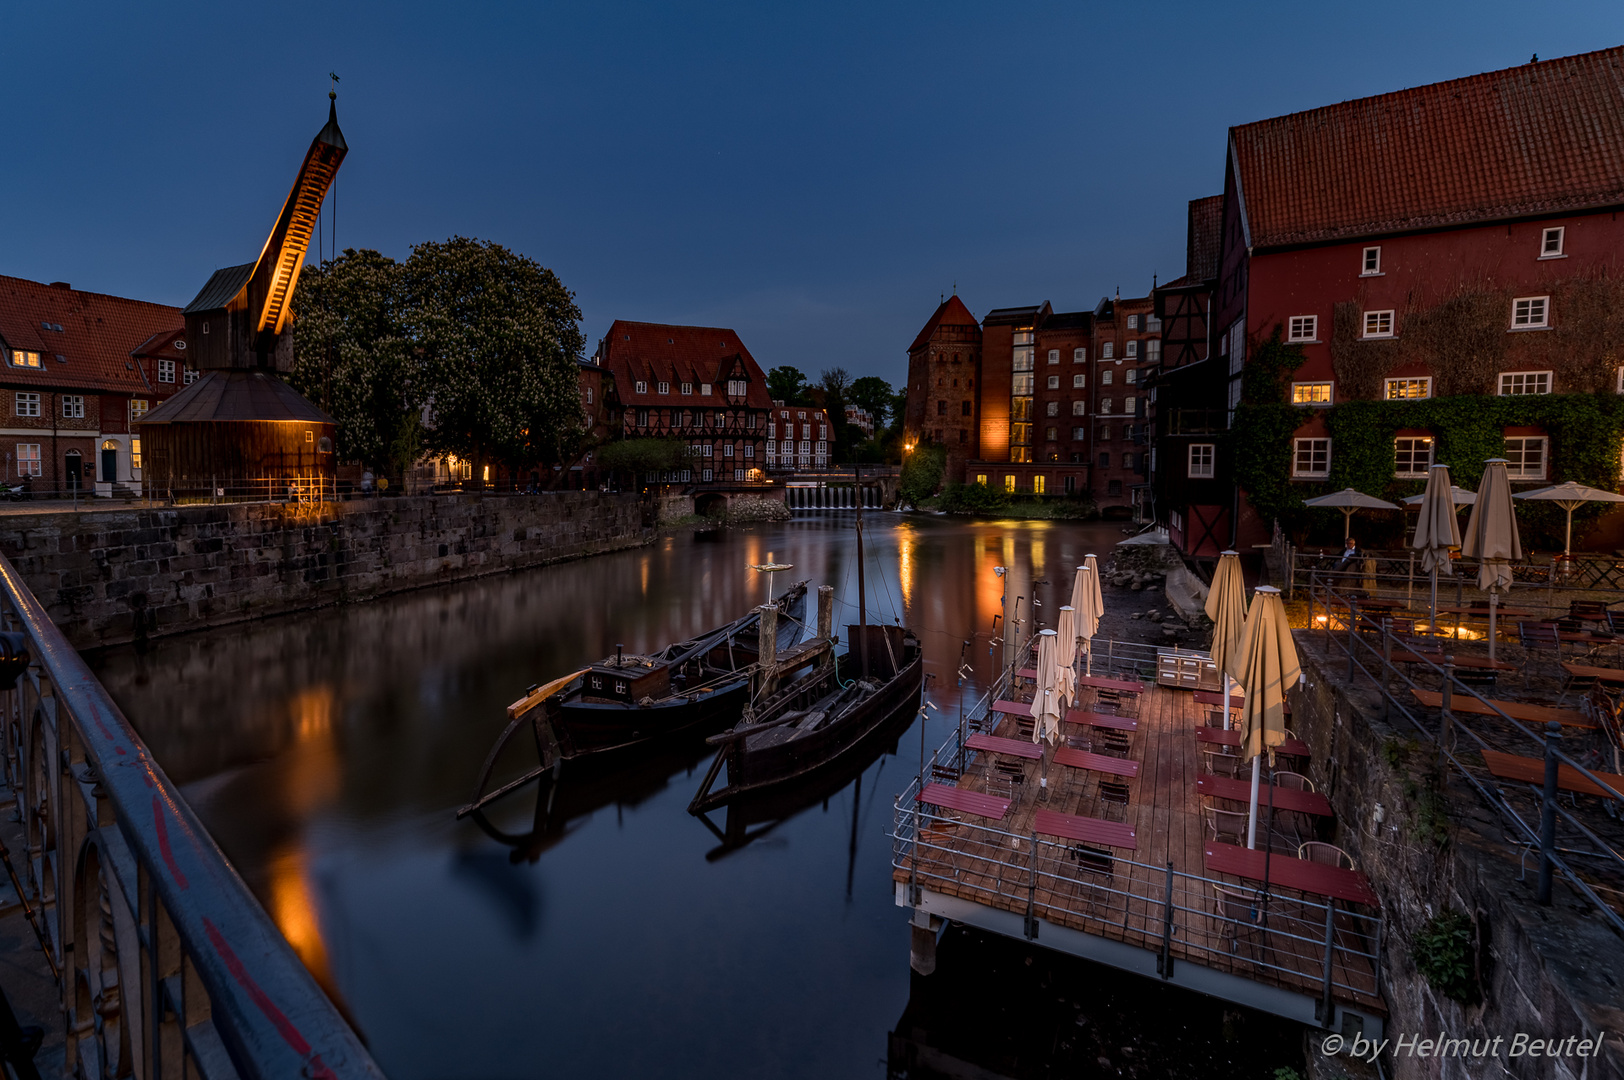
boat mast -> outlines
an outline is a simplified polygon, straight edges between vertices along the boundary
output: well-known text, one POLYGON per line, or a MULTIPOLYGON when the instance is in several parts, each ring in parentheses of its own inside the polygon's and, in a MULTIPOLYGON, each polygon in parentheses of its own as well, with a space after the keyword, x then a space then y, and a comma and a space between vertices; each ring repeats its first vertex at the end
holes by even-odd
POLYGON ((857 510, 857 521, 856 525, 858 568, 859 605, 859 658, 861 677, 866 677, 869 673, 868 656, 868 643, 866 631, 866 590, 864 572, 863 522, 860 465, 854 464, 854 476, 856 480, 857 510))

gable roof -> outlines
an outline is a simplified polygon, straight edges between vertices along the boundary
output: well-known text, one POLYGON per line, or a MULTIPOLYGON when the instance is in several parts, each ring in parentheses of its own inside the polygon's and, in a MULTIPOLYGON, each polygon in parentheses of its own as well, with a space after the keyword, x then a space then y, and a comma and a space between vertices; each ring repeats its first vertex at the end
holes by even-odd
POLYGON ((979 326, 978 321, 955 293, 941 303, 911 344, 907 351, 911 353, 924 346, 941 326, 979 326))
POLYGON ((0 362, 0 379, 8 383, 114 392, 147 393, 147 385, 133 357, 158 334, 167 334, 183 323, 179 308, 0 275, 0 339, 8 348, 40 352, 43 365, 38 369, 14 367, 8 362, 0 362))
POLYGON ((615 376, 619 401, 630 406, 707 407, 725 408, 731 403, 724 392, 726 378, 742 375, 748 382, 744 406, 766 410, 772 406, 763 371, 733 329, 671 325, 615 320, 600 347, 598 362, 615 376), (694 395, 684 397, 678 392, 681 382, 712 383, 714 393, 708 398, 701 396, 696 385, 694 395), (671 383, 671 393, 661 395, 656 392, 659 381, 671 383), (649 391, 638 395, 635 384, 645 381, 649 391))
POLYGON ((1248 246, 1259 248, 1333 241, 1357 237, 1624 205, 1624 46, 1351 101, 1231 128, 1230 155, 1248 227, 1248 246))
POLYGON ((138 424, 153 425, 179 422, 242 421, 289 421, 334 425, 334 420, 278 378, 264 371, 206 371, 200 378, 145 414, 138 424))

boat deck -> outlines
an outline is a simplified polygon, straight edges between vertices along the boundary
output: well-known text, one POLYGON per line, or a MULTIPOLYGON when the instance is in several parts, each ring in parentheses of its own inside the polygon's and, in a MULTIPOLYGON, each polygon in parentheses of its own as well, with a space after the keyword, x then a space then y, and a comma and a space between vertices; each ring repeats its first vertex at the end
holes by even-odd
MULTIPOLYGON (((993 752, 940 752, 924 782, 1012 800, 1002 820, 915 802, 911 791, 898 806, 896 881, 1153 951, 1309 996, 1323 996, 1329 955, 1333 998, 1374 1017, 1387 1015, 1376 976, 1381 918, 1375 909, 1273 886, 1264 905, 1257 894, 1258 883, 1207 870, 1207 851, 1212 842, 1195 783, 1204 773, 1204 745, 1194 734, 1214 707, 1197 702, 1191 691, 1146 684, 1143 693, 1113 701, 1085 688, 1077 705, 1083 711, 1116 711, 1137 721, 1132 733, 1064 722, 1061 735, 1089 737, 1093 753, 1137 764, 1137 776, 1058 765, 1049 749, 1039 761, 993 752), (1118 822, 1132 829, 1134 848, 1083 845, 1035 830, 1044 811, 1118 822), (917 836, 904 836, 911 815, 917 836)), ((1313 839, 1331 820, 1276 810, 1272 860, 1294 859, 1299 840, 1313 839)), ((977 731, 1030 743, 1030 718, 991 708, 977 731)), ((1244 815, 1245 804, 1218 803, 1244 815)))

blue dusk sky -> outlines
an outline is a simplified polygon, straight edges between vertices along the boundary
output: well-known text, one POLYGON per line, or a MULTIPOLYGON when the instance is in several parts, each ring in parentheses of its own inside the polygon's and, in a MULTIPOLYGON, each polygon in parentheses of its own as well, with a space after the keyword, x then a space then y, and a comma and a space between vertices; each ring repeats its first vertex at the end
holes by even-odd
POLYGON ((1059 310, 1089 307, 1116 289, 1133 296, 1183 272, 1186 200, 1220 191, 1227 127, 1328 103, 1624 43, 1624 5, 1612 2, 1451 4, 1379 1, 1361 4, 621 4, 611 3, 7 4, 0 18, 5 54, 0 182, 0 273, 183 306, 216 268, 256 257, 306 147, 327 116, 328 71, 339 72, 339 117, 351 150, 337 182, 337 243, 404 257, 413 243, 460 234, 504 243, 551 267, 578 296, 590 350, 614 318, 735 327, 760 362, 903 378, 909 341, 954 283, 973 313, 1049 300, 1059 310))

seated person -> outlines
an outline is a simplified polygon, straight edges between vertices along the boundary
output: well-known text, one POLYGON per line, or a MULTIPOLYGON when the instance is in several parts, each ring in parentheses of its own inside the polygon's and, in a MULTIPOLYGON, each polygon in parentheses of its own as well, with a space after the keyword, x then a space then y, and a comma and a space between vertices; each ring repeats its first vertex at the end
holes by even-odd
POLYGON ((1345 541, 1345 545, 1340 560, 1334 569, 1339 572, 1353 569, 1356 561, 1363 558, 1363 553, 1358 547, 1355 538, 1348 536, 1345 541))

